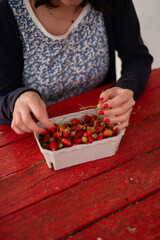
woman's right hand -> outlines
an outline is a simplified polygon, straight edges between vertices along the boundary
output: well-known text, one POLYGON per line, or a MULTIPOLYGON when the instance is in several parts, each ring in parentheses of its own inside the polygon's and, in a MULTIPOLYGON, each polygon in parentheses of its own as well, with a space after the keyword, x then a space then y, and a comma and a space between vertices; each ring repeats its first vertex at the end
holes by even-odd
POLYGON ((53 125, 51 121, 49 120, 45 104, 40 97, 35 91, 27 91, 23 93, 17 98, 17 99, 15 103, 13 114, 13 120, 12 118, 11 128, 18 134, 23 134, 26 132, 35 132, 40 134, 45 131, 45 129, 39 126, 35 121, 32 116, 32 115, 46 127, 44 128, 50 129, 53 125))

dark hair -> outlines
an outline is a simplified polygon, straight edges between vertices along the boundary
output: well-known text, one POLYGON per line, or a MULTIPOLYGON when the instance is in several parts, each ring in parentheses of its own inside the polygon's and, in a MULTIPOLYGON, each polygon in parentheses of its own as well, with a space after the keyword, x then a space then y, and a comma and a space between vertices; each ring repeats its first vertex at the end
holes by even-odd
MULTIPOLYGON (((94 9, 101 12, 105 14, 109 14, 111 12, 111 8, 109 6, 108 2, 110 2, 110 0, 83 0, 81 4, 82 8, 83 7, 89 2, 94 9)), ((58 7, 54 2, 53 0, 35 0, 35 6, 36 8, 40 6, 41 5, 45 5, 49 7, 54 7, 52 8, 58 7)))

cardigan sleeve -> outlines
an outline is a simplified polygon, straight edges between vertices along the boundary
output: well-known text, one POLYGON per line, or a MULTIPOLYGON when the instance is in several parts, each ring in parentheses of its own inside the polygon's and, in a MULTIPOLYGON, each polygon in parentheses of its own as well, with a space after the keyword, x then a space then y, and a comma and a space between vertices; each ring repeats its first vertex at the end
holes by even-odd
POLYGON ((151 66, 153 59, 148 50, 146 46, 145 46, 141 37, 140 27, 139 22, 132 0, 124 0, 118 7, 111 18, 112 18, 113 30, 114 38, 115 50, 117 50, 119 56, 122 61, 122 66, 121 77, 114 86, 116 86, 129 89, 133 91, 135 100, 143 93, 146 87, 151 70, 151 66))
POLYGON ((18 27, 16 21, 10 8, 7 0, 0 0, 0 57, 0 124, 6 125, 11 124, 13 110, 14 108, 14 104, 18 96, 24 92, 30 90, 35 91, 34 89, 25 87, 22 86, 22 77, 23 63, 22 48, 22 44, 20 38, 18 27))

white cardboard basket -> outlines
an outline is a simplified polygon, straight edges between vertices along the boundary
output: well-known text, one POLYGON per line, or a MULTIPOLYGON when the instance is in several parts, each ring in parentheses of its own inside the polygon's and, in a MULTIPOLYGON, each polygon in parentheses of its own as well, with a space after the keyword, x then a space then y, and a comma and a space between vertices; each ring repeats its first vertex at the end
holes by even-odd
MULTIPOLYGON (((118 135, 113 137, 108 138, 98 141, 96 141, 90 144, 81 144, 66 148, 61 149, 56 151, 47 150, 42 148, 40 142, 39 143, 40 136, 36 133, 34 133, 37 142, 40 149, 40 150, 44 156, 48 166, 50 168, 54 167, 55 170, 57 170, 68 167, 95 160, 108 157, 114 155, 118 149, 121 139, 125 132, 125 129, 118 131, 118 135)), ((87 110, 68 114, 53 118, 49 119, 54 123, 61 123, 61 124, 65 123, 69 121, 73 118, 77 118, 81 119, 85 114, 87 114, 91 116, 96 113, 97 113, 97 109, 91 109, 87 110)), ((43 126, 40 122, 39 125, 43 126)))

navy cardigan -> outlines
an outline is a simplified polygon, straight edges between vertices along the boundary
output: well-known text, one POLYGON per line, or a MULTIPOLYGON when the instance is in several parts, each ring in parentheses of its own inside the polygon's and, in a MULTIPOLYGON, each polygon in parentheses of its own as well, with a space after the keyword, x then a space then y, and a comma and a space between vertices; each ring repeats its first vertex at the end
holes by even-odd
MULTIPOLYGON (((106 77, 101 85, 105 85, 116 81, 115 64, 115 49, 122 61, 122 75, 116 84, 112 85, 133 90, 135 100, 140 96, 145 89, 151 70, 151 64, 153 60, 142 40, 140 32, 140 28, 136 13, 133 5, 132 0, 123 0, 122 2, 118 0, 110 0, 110 5, 112 9, 112 13, 109 15, 104 15, 105 24, 108 36, 109 52, 110 61, 109 70, 106 77)), ((11 124, 14 104, 19 95, 28 90, 36 91, 37 90, 22 86, 23 56, 23 49, 22 42, 20 38, 19 29, 11 9, 8 4, 8 0, 0 0, 0 124, 5 124, 3 125, 11 124)))

